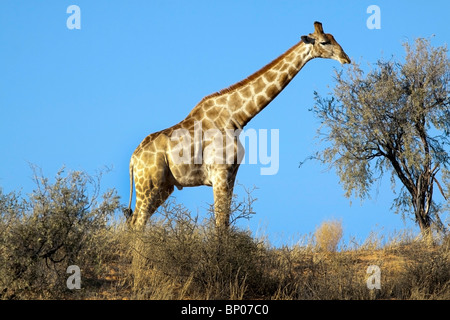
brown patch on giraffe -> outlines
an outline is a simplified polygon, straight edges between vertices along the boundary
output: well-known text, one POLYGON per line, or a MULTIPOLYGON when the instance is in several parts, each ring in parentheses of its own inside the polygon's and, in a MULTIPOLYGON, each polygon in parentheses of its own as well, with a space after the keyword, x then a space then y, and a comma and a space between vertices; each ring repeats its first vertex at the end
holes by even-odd
POLYGON ((298 69, 294 66, 292 64, 288 71, 289 77, 292 77, 297 73, 298 69))
POLYGON ((219 105, 225 105, 227 102, 227 97, 225 96, 223 96, 221 97, 216 100, 216 104, 219 105))
MULTIPOLYGON (((215 128, 215 120, 208 118, 204 118, 202 121, 202 129, 203 131, 207 130, 211 128, 215 128)), ((215 111, 211 111, 216 113, 215 114, 219 115, 217 111, 217 110, 215 111)), ((216 119, 215 117, 214 119, 216 119)))
POLYGON ((238 92, 234 92, 234 93, 230 95, 228 100, 228 104, 232 106, 237 106, 241 104, 242 104, 242 100, 238 92))
POLYGON ((256 104, 258 105, 262 105, 267 102, 267 100, 265 96, 263 95, 258 95, 256 98, 256 104))
POLYGON ((206 117, 211 120, 213 121, 217 119, 219 115, 217 108, 211 108, 210 110, 206 111, 206 117))
POLYGON ((219 112, 219 118, 228 119, 229 119, 231 115, 229 111, 230 110, 228 110, 224 108, 219 112))
POLYGON ((284 62, 282 63, 281 63, 273 69, 277 71, 283 72, 288 68, 290 64, 289 64, 285 62, 284 62))
MULTIPOLYGON (((171 128, 180 129, 187 129, 189 130, 194 127, 194 126, 196 119, 192 118, 186 118, 186 119, 182 121, 183 122, 171 128)), ((170 138, 171 134, 171 132, 169 136, 170 138)))
POLYGON ((296 56, 295 58, 295 55, 291 54, 289 55, 287 55, 285 61, 289 63, 290 63, 295 60, 296 56))
POLYGON ((303 61, 306 57, 308 55, 306 54, 308 53, 302 53, 301 57, 303 61))
POLYGON ((137 148, 135 152, 135 153, 139 153, 153 140, 154 134, 150 134, 145 138, 144 139, 137 148))
POLYGON ((250 87, 247 86, 243 87, 240 91, 240 92, 244 98, 250 98, 252 96, 252 92, 250 87))
POLYGON ((204 107, 202 108, 209 108, 215 106, 215 102, 212 100, 208 100, 204 102, 202 106, 204 107))
POLYGON ((244 110, 247 115, 245 116, 249 117, 251 115, 256 113, 257 111, 257 107, 255 102, 254 99, 248 101, 244 109, 244 110))
POLYGON ((265 90, 266 85, 263 79, 262 78, 258 78, 254 83, 253 87, 254 89, 255 94, 257 94, 263 91, 264 88, 265 90))
POLYGON ((150 160, 154 160, 149 158, 151 155, 149 151, 142 151, 142 154, 140 158, 140 161, 144 163, 148 163, 150 160))
POLYGON ((285 71, 280 74, 278 82, 281 83, 285 83, 289 76, 288 72, 286 71, 285 71))
POLYGON ((205 109, 203 108, 198 108, 192 115, 195 119, 200 121, 201 120, 205 117, 205 109))
POLYGON ((278 86, 274 84, 267 88, 266 93, 266 95, 270 98, 272 98, 276 96, 280 91, 278 88, 278 86))
POLYGON ((245 125, 246 123, 245 124, 245 119, 249 117, 248 116, 244 116, 244 114, 242 113, 236 113, 238 114, 234 115, 233 116, 234 121, 235 121, 239 124, 240 124, 241 127, 245 125))
POLYGON ((278 73, 270 70, 268 71, 264 74, 265 79, 269 82, 274 82, 276 79, 278 75, 278 73))

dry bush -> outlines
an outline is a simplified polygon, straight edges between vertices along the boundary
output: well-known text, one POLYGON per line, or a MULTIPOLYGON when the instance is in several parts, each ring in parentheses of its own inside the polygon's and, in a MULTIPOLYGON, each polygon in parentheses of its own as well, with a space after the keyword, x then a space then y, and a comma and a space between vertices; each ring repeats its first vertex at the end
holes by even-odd
MULTIPOLYGON (((182 298, 186 296, 205 299, 240 299, 250 296, 261 296, 265 288, 265 260, 267 253, 262 243, 252 238, 250 232, 240 230, 232 226, 227 234, 217 234, 213 219, 206 219, 199 224, 198 217, 192 217, 189 211, 181 205, 177 204, 171 199, 159 209, 159 217, 151 219, 144 234, 138 236, 141 244, 138 248, 140 257, 139 264, 133 266, 135 296, 139 298, 148 298, 152 299, 164 292, 166 297, 175 298, 182 298), (153 278, 155 274, 162 279, 170 279, 169 283, 154 283, 153 278), (164 287, 158 289, 159 284, 164 287)), ((138 247, 132 247, 133 252, 138 247)), ((243 206, 234 206, 235 209, 243 206)))
POLYGON ((343 234, 343 230, 341 221, 335 220, 331 220, 322 223, 315 232, 315 239, 318 251, 329 252, 335 252, 341 239, 343 234))
POLYGON ((0 228, 1 235, 0 246, 0 299, 58 298, 82 294, 81 290, 69 291, 66 285, 68 276, 66 272, 68 265, 76 265, 80 267, 84 280, 95 278, 102 267, 108 241, 106 232, 108 220, 115 210, 119 208, 119 201, 113 190, 104 193, 102 202, 98 202, 100 176, 95 179, 81 171, 69 172, 64 178, 62 169, 57 175, 53 185, 35 170, 35 178, 36 188, 27 200, 15 194, 4 195, 0 192, 0 210, 1 215, 0 228))

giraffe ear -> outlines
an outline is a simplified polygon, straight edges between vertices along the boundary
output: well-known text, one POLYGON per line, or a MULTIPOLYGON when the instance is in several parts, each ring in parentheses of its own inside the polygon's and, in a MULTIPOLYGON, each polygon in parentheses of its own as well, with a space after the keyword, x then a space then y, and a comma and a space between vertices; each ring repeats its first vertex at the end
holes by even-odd
POLYGON ((313 44, 315 43, 315 39, 308 36, 304 36, 306 35, 302 36, 301 37, 302 41, 306 44, 313 44))

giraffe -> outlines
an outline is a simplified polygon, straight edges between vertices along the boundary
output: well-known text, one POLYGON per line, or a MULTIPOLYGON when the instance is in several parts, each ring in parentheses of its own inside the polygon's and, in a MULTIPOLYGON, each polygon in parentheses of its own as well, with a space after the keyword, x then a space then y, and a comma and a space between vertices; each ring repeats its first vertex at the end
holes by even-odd
MULTIPOLYGON (((217 229, 226 230, 229 226, 230 207, 236 175, 240 164, 238 157, 239 139, 234 139, 231 147, 234 151, 232 158, 225 162, 213 158, 218 153, 206 154, 205 150, 211 143, 206 142, 200 145, 194 145, 193 141, 198 141, 199 128, 201 128, 200 135, 211 129, 223 133, 222 138, 225 146, 225 137, 229 138, 230 130, 239 132, 254 117, 266 107, 289 83, 308 61, 315 58, 327 58, 336 60, 343 64, 350 63, 350 59, 331 34, 325 34, 321 23, 316 21, 314 25, 314 32, 303 36, 300 41, 270 63, 247 78, 225 89, 205 97, 195 106, 184 120, 169 128, 150 134, 141 142, 132 155, 129 168, 130 180, 130 199, 128 208, 125 212, 129 226, 133 229, 143 229, 148 219, 169 196, 174 191, 174 187, 179 188, 205 185, 213 187, 215 221, 217 229), (188 134, 194 139, 188 139, 187 149, 179 150, 180 140, 172 138, 180 131, 188 134), (131 209, 133 190, 133 178, 136 192, 136 203, 134 213, 131 209), (182 154, 187 157, 187 161, 177 161, 176 157, 182 154)), ((215 151, 223 153, 224 149, 215 151)))

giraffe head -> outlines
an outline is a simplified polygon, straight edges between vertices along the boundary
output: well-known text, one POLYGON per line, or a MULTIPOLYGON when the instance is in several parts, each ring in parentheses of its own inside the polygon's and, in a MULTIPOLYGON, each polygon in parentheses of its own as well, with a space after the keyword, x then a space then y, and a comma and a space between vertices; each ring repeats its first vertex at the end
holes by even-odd
POLYGON ((350 63, 351 61, 340 45, 339 45, 331 34, 325 34, 323 31, 322 24, 316 21, 314 24, 315 31, 306 36, 302 36, 301 38, 305 44, 312 46, 312 56, 315 57, 326 58, 333 59, 338 61, 342 64, 350 63))

